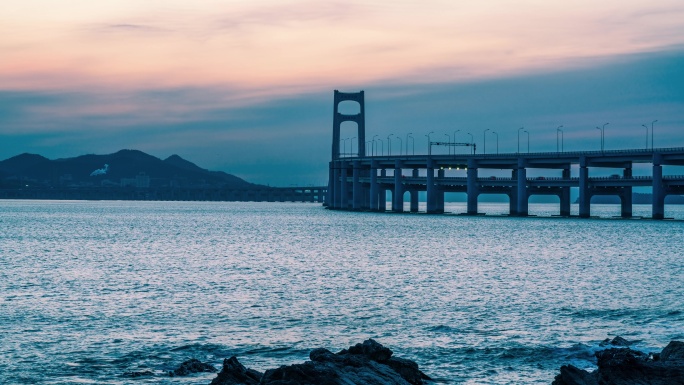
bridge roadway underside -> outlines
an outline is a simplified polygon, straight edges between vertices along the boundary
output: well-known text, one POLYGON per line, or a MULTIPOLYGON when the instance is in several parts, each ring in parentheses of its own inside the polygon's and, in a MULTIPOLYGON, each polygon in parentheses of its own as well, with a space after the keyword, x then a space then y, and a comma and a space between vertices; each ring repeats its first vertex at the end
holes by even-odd
POLYGON ((662 174, 662 165, 684 165, 684 148, 669 149, 560 153, 542 153, 487 155, 444 155, 398 156, 342 158, 331 161, 329 165, 329 183, 325 204, 331 209, 385 211, 387 191, 391 192, 391 212, 402 212, 404 208, 404 193, 410 192, 410 212, 418 212, 418 192, 426 192, 426 213, 444 213, 444 192, 463 192, 467 194, 467 215, 478 215, 477 203, 479 194, 504 194, 509 197, 510 215, 527 216, 529 197, 533 195, 554 195, 560 198, 560 216, 569 216, 571 207, 570 188, 579 188, 579 217, 590 217, 590 199, 596 195, 618 195, 621 200, 621 216, 627 218, 632 216, 632 188, 639 186, 651 186, 653 192, 652 219, 664 219, 664 197, 673 194, 684 194, 684 176, 668 177, 662 174), (558 178, 527 178, 527 169, 562 169, 562 176, 558 178), (589 167, 622 168, 622 174, 609 177, 589 177, 589 167), (478 169, 511 170, 511 178, 478 178, 478 169), (634 163, 652 163, 653 174, 649 177, 632 177, 632 167, 634 163), (467 177, 447 177, 444 170, 453 168, 467 170, 467 177), (579 165, 579 177, 571 177, 570 170, 573 165, 579 165), (412 170, 411 175, 402 175, 405 169, 412 170), (388 176, 388 170, 392 170, 392 175, 388 176))

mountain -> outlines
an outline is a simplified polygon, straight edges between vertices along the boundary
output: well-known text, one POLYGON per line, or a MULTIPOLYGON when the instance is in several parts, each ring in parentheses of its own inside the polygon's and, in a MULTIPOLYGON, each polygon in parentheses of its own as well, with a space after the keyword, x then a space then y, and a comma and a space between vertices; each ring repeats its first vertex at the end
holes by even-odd
POLYGON ((206 170, 177 155, 173 155, 164 160, 158 158, 137 150, 121 150, 115 153, 106 155, 89 154, 76 157, 51 160, 36 154, 21 154, 0 162, 0 186, 8 187, 21 181, 44 187, 83 186, 123 186, 136 178, 149 179, 149 187, 214 187, 244 189, 259 187, 231 174, 206 170))

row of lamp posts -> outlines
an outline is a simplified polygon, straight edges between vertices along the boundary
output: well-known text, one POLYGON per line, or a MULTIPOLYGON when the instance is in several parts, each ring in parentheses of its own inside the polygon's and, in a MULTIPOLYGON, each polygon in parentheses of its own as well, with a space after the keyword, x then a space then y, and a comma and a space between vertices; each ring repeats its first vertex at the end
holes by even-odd
MULTIPOLYGON (((405 155, 409 155, 409 139, 411 140, 412 148, 412 154, 415 155, 415 139, 412 133, 408 133, 404 142, 400 136, 396 136, 395 139, 399 140, 399 155, 402 155, 402 150, 405 144, 405 155)), ((372 156, 379 154, 384 155, 384 144, 382 139, 376 140, 377 134, 371 140, 365 143, 371 145, 372 156), (381 146, 379 151, 377 151, 377 142, 381 146)), ((563 125, 556 127, 556 136, 557 152, 564 152, 564 136, 563 125)), ((357 137, 352 137, 339 140, 343 148, 343 154, 353 155, 353 141, 357 137), (346 153, 346 141, 350 139, 350 152, 346 153)), ((520 132, 527 134, 527 154, 530 150, 530 132, 523 127, 519 127, 517 133, 517 152, 520 153, 520 132)), ((605 127, 611 123, 605 123, 600 127, 596 125, 596 129, 600 130, 600 148, 602 152, 605 150, 605 127)), ((653 149, 654 125, 659 120, 653 120, 650 127, 651 145, 651 149, 653 149)), ((392 151, 391 142, 391 137, 395 135, 390 133, 387 137, 388 156, 392 151)), ((483 133, 483 153, 486 154, 486 134, 491 129, 485 129, 483 133)), ((499 154, 499 139, 497 131, 491 131, 496 138, 496 154, 499 154)), ((641 124, 646 130, 646 145, 645 147, 648 151, 649 128, 646 124, 641 124)), ((430 135, 435 133, 432 131, 426 135, 428 144, 428 153, 431 153, 431 139, 430 135)), ((449 155, 451 155, 451 143, 452 137, 448 134, 443 134, 447 137, 449 145, 449 155)), ((455 130, 453 133, 453 140, 456 141, 456 134, 462 130, 455 130)), ((472 133, 468 132, 467 135, 470 135, 471 142, 472 144, 474 139, 472 133)))

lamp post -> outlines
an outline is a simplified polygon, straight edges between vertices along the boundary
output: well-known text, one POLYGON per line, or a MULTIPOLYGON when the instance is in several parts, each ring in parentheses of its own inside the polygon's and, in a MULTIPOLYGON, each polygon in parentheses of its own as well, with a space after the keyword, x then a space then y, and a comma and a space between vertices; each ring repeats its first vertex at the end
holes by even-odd
POLYGON ((410 154, 409 153, 408 148, 409 138, 411 134, 412 136, 412 133, 408 133, 406 136, 406 155, 410 154))
POLYGON ((523 130, 524 128, 525 127, 520 127, 518 130, 518 148, 517 153, 520 153, 520 130, 523 130))
POLYGON ((605 137, 604 133, 605 131, 605 126, 609 124, 610 123, 606 123, 601 127, 597 127, 599 126, 595 127, 600 130, 601 138, 601 150, 603 153, 604 149, 605 137))
POLYGON ((485 129, 483 133, 483 154, 486 154, 486 132, 490 130, 491 129, 485 129))
POLYGON ((654 130, 653 129, 654 123, 658 121, 659 120, 653 120, 651 124, 651 148, 653 151, 654 147, 653 134, 654 130))
POLYGON ((426 135, 425 135, 428 139, 428 155, 431 155, 431 150, 430 139, 430 135, 435 132, 433 131, 430 132, 426 135))
POLYGON ((372 139, 373 143, 373 156, 377 155, 376 154, 375 145, 375 138, 379 135, 375 134, 377 135, 374 135, 372 139))
POLYGON ((648 150, 649 129, 645 124, 642 124, 643 128, 644 126, 646 130, 646 145, 645 149, 648 150))
POLYGON ((350 151, 349 155, 352 156, 354 152, 353 149, 354 139, 356 139, 356 137, 352 137, 351 139, 350 137, 350 151))
POLYGON ((381 156, 384 156, 384 142, 380 139, 379 138, 378 142, 381 146, 381 156))
MULTIPOLYGON (((448 143, 452 142, 451 141, 451 138, 449 134, 443 134, 448 137, 447 142, 448 143)), ((448 154, 451 155, 450 149, 451 147, 452 146, 448 145, 448 154)))
MULTIPOLYGON (((468 132, 467 135, 470 135, 471 139, 471 145, 475 144, 474 143, 474 138, 472 134, 473 133, 468 132)), ((472 146, 472 153, 475 154, 475 148, 476 147, 472 146)))
POLYGON ((564 152, 564 131, 559 128, 558 127, 557 132, 560 132, 561 136, 561 152, 564 152))
POLYGON ((399 150, 400 148, 400 155, 399 153, 400 157, 402 155, 403 141, 401 137, 397 136, 396 139, 398 139, 400 141, 400 145, 399 150))
POLYGON ((562 132, 561 127, 562 129, 563 125, 559 125, 561 126, 558 126, 556 130, 557 134, 557 152, 559 152, 559 132, 562 132))
MULTIPOLYGON (((460 132, 460 128, 459 130, 455 130, 453 134, 453 140, 455 144, 456 141, 456 133, 460 132)), ((456 148, 454 145, 454 155, 456 155, 456 148)))
POLYGON ((527 151, 528 155, 530 151, 529 149, 530 141, 530 136, 529 131, 525 130, 523 132, 527 133, 527 151))
POLYGON ((388 156, 391 156, 391 144, 390 137, 394 135, 393 134, 389 134, 387 137, 388 143, 388 156))
POLYGON ((493 131, 492 130, 492 135, 493 133, 496 137, 496 152, 497 156, 499 154, 498 137, 498 133, 493 131))

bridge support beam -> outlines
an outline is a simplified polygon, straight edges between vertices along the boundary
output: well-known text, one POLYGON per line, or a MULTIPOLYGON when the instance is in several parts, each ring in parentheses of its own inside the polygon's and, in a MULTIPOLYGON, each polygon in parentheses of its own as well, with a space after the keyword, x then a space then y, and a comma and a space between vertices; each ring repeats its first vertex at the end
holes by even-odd
POLYGON ((477 205, 479 192, 477 181, 478 172, 476 163, 471 160, 468 161, 467 178, 467 215, 477 215, 477 211, 478 209, 477 205))
POLYGON ((436 190, 435 180, 434 175, 434 164, 432 160, 428 159, 427 165, 426 190, 427 190, 426 197, 426 213, 437 213, 436 190))
MULTIPOLYGON (((633 205, 632 186, 626 186, 622 188, 621 199, 621 218, 631 218, 633 215, 633 205)), ((632 167, 626 167, 623 171, 623 177, 626 179, 632 179, 632 167)))
MULTIPOLYGON (((562 187, 560 197, 559 195, 560 201, 560 216, 567 217, 571 216, 571 198, 570 187, 562 187)), ((571 177, 571 172, 569 168, 562 170, 562 178, 565 180, 569 180, 571 177)))
MULTIPOLYGON (((419 191, 417 190, 411 190, 410 193, 410 212, 414 213, 418 212, 419 206, 419 191)), ((412 177, 417 178, 419 177, 419 170, 417 169, 413 169, 412 173, 412 177)))
POLYGON ((652 219, 664 219, 664 203, 665 193, 662 178, 662 173, 661 156, 658 154, 654 154, 653 167, 652 190, 652 219))
MULTIPOLYGON (((378 197, 378 211, 383 212, 385 212, 387 203, 386 200, 386 196, 387 194, 385 189, 381 186, 379 186, 378 197)), ((381 178, 385 178, 387 173, 386 174, 386 169, 381 169, 381 178)))
POLYGON ((394 187, 392 207, 392 212, 403 212, 403 196, 402 171, 402 163, 399 159, 395 161, 394 180, 394 187))
POLYGON ((349 199, 349 190, 348 192, 349 186, 347 181, 348 175, 348 170, 346 162, 341 162, 341 192, 340 209, 344 210, 348 209, 349 199))
POLYGON ((517 175, 517 209, 516 211, 518 216, 528 216, 528 199, 529 201, 528 193, 526 171, 525 165, 521 159, 518 164, 517 175))
MULTIPOLYGON (((436 200, 436 212, 439 213, 444 213, 444 193, 443 189, 437 188, 435 190, 436 197, 435 202, 436 200)), ((439 169, 438 172, 438 178, 444 178, 445 176, 445 172, 443 169, 439 169)))
POLYGON ((579 216, 582 218, 590 218, 590 203, 591 197, 589 189, 589 183, 588 170, 587 166, 581 163, 579 170, 579 216))
POLYGON ((378 211, 379 209, 378 204, 379 206, 379 188, 377 180, 377 174, 378 162, 374 160, 371 162, 370 177, 370 211, 378 211))
POLYGON ((334 175, 333 178, 334 183, 333 190, 334 191, 333 195, 333 203, 332 207, 335 209, 340 209, 342 200, 341 195, 341 162, 334 162, 334 167, 333 171, 334 175))
POLYGON ((359 161, 354 161, 353 163, 352 202, 352 208, 355 210, 361 210, 363 202, 362 186, 361 185, 360 180, 361 166, 359 161))
POLYGON ((329 162, 329 173, 328 188, 327 190, 328 192, 325 197, 325 206, 331 208, 333 207, 334 193, 334 166, 333 162, 329 162))

